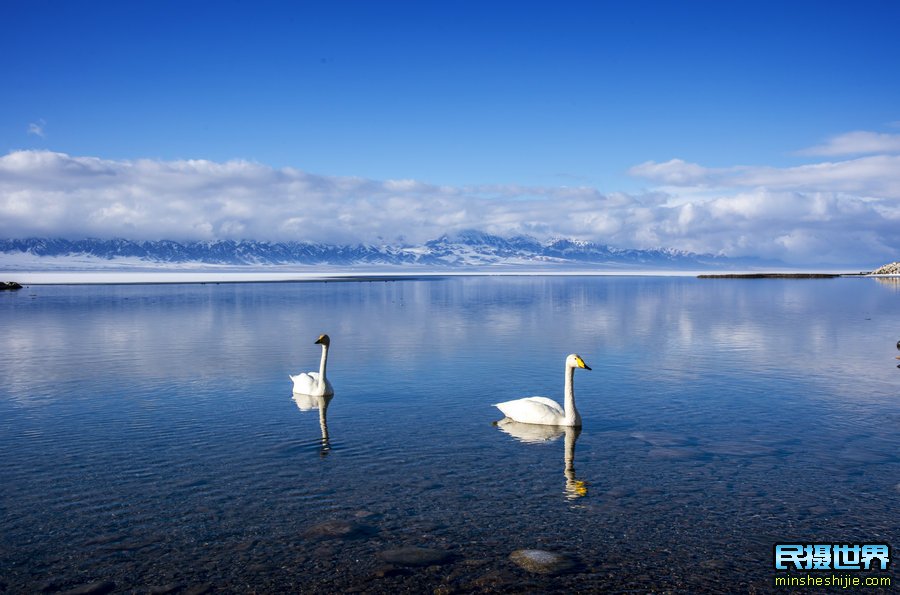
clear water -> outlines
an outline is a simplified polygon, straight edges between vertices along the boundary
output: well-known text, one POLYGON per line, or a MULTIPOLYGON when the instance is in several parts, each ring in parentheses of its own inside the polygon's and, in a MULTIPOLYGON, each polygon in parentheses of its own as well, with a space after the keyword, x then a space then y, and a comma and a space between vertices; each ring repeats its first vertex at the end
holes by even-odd
POLYGON ((765 592, 772 589, 772 548, 775 541, 886 542, 900 548, 900 398, 895 344, 900 337, 900 285, 859 278, 812 280, 701 280, 690 278, 505 277, 370 282, 115 286, 36 286, 0 294, 0 317, 5 343, 0 380, 0 591, 233 592, 559 592, 586 591, 765 592), (502 416, 490 404, 535 393, 561 399, 564 357, 574 351, 594 369, 576 372, 575 387, 584 429, 538 435, 493 424, 502 416), (313 342, 324 331, 333 338, 328 372, 337 392, 325 411, 301 409, 292 397, 288 374, 317 369, 320 350, 313 342), (553 576, 528 573, 508 558, 518 548, 546 549, 569 557, 577 566, 553 576), (405 545, 437 549, 446 557, 421 567, 392 562, 385 552, 405 545))

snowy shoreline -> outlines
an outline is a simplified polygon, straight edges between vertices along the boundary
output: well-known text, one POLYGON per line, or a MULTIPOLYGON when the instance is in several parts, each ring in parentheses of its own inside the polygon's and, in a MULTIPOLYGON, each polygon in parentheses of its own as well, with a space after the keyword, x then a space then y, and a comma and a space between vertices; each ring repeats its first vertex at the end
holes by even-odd
MULTIPOLYGON (((691 271, 671 270, 552 270, 535 268, 519 270, 512 269, 448 270, 343 270, 330 268, 321 270, 289 271, 252 270, 248 271, 232 270, 186 270, 116 271, 104 270, 82 271, 42 271, 0 270, 0 280, 14 281, 24 285, 85 285, 241 283, 358 282, 418 280, 454 277, 536 277, 540 276, 555 277, 575 276, 586 277, 638 276, 655 277, 698 277, 702 275, 721 276, 723 271, 695 270, 691 271)), ((792 270, 788 271, 770 271, 765 274, 785 275, 820 274, 821 271, 792 270)), ((759 275, 760 271, 728 271, 727 275, 759 275)), ((858 272, 845 271, 831 274, 838 276, 861 276, 858 272)))
MULTIPOLYGON (((0 252, 0 281, 14 281, 24 285, 146 284, 254 283, 269 282, 385 281, 473 276, 662 276, 667 277, 778 275, 859 275, 861 269, 844 266, 796 266, 760 261, 672 262, 673 253, 662 251, 609 251, 590 252, 588 261, 560 256, 552 258, 535 253, 502 238, 471 232, 454 243, 444 237, 437 249, 433 245, 435 262, 365 262, 366 254, 353 256, 346 263, 347 254, 335 253, 331 257, 340 259, 306 263, 296 262, 206 262, 198 258, 182 261, 156 260, 137 255, 121 256, 122 241, 102 242, 95 247, 107 249, 108 257, 84 252, 49 255, 40 255, 26 251, 0 252), (627 254, 638 261, 620 259, 622 254, 627 254)), ((268 244, 238 244, 230 243, 225 255, 245 259, 268 244)), ((585 246, 568 240, 566 245, 580 255, 585 246)), ((167 243, 158 250, 172 247, 167 243)))

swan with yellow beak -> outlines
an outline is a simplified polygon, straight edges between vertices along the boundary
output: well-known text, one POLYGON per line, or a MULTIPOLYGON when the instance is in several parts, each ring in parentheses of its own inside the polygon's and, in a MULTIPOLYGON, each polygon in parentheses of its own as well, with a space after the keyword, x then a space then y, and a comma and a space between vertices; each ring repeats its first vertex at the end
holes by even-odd
POLYGON ((581 427, 582 419, 575 405, 573 382, 575 369, 579 368, 587 370, 592 370, 578 354, 569 354, 565 362, 564 408, 553 400, 546 397, 537 396, 524 398, 495 404, 495 406, 511 420, 522 423, 571 427, 581 427))

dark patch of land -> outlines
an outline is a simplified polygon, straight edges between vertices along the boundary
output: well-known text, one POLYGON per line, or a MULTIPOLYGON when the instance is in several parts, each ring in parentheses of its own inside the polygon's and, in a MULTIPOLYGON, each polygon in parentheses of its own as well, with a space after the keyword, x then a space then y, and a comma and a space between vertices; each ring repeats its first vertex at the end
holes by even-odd
POLYGON ((0 290, 17 290, 22 288, 22 285, 16 282, 0 282, 0 290))
POLYGON ((704 274, 698 275, 698 278, 703 278, 708 279, 712 278, 727 279, 753 279, 776 278, 799 279, 810 279, 833 278, 842 276, 841 274, 833 273, 750 273, 746 274, 704 274))

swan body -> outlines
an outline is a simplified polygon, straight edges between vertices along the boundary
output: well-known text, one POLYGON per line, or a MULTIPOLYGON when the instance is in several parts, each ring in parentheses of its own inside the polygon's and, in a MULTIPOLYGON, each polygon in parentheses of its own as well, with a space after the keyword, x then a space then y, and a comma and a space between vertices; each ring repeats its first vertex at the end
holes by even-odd
POLYGON ((571 427, 581 427, 582 423, 581 417, 575 406, 573 383, 575 368, 591 369, 578 354, 571 354, 566 357, 565 378, 564 408, 550 398, 538 396, 530 397, 499 403, 494 405, 511 420, 521 423, 571 427))
POLYGON ((314 396, 330 396, 334 394, 333 388, 326 376, 326 371, 328 350, 330 346, 330 339, 328 335, 322 334, 314 343, 322 345, 322 352, 319 371, 315 372, 301 373, 297 375, 291 375, 290 377, 293 382, 293 393, 314 396))

